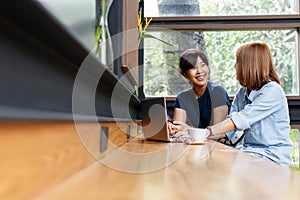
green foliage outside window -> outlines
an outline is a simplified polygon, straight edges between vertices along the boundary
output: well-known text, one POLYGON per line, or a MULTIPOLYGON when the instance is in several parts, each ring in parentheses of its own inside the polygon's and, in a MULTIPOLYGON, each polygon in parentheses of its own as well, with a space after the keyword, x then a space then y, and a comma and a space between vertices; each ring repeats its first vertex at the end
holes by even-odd
MULTIPOLYGON (((258 40, 267 42, 273 54, 274 62, 280 78, 282 87, 283 87, 286 94, 296 94, 296 73, 296 49, 295 38, 291 37, 291 35, 295 34, 295 30, 266 30, 264 31, 244 31, 222 32, 206 32, 205 36, 205 40, 207 47, 207 52, 213 65, 211 67, 212 74, 211 79, 219 83, 225 87, 231 95, 235 93, 239 87, 238 83, 234 80, 235 72, 234 68, 235 56, 235 49, 243 43, 253 40, 258 40)), ((283 13, 292 13, 294 12, 290 1, 259 0, 259 1, 240 0, 236 1, 222 1, 222 3, 210 4, 200 6, 202 15, 209 15, 209 13, 218 13, 218 15, 237 15, 283 13)))
POLYGON ((294 144, 294 148, 292 154, 292 163, 290 167, 292 168, 290 169, 298 170, 298 171, 300 170, 299 165, 299 129, 292 129, 290 133, 290 137, 292 141, 294 144))
POLYGON ((295 40, 289 41, 287 39, 289 35, 294 34, 294 31, 288 30, 268 30, 264 31, 239 31, 217 32, 205 32, 205 41, 207 45, 207 53, 211 62, 211 79, 225 87, 229 94, 234 95, 240 86, 235 78, 235 71, 234 67, 235 59, 235 50, 243 43, 253 40, 265 41, 269 46, 273 55, 274 62, 281 81, 281 84, 286 94, 296 94, 297 80, 296 73, 296 47, 295 40))
POLYGON ((281 1, 275 0, 226 0, 228 1, 220 0, 199 0, 201 12, 201 15, 206 16, 210 16, 211 14, 221 16, 227 16, 231 15, 235 16, 240 15, 266 15, 287 14, 294 14, 296 9, 295 8, 295 4, 294 0, 287 0, 281 1))

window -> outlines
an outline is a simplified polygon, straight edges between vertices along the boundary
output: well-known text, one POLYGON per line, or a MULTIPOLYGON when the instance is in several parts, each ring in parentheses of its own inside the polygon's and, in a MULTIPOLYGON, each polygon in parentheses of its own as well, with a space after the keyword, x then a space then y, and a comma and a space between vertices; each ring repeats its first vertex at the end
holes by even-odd
POLYGON ((300 156, 299 151, 300 150, 299 143, 299 129, 291 129, 290 136, 292 143, 293 141, 294 147, 292 154, 292 159, 291 168, 295 170, 300 170, 299 159, 299 154, 300 156))
POLYGON ((289 106, 291 110, 291 124, 293 128, 290 135, 295 147, 293 153, 293 162, 291 167, 299 171, 299 124, 297 111, 299 103, 299 95, 300 81, 299 52, 300 48, 299 39, 300 18, 299 9, 299 0, 286 0, 282 1, 266 0, 149 0, 144 0, 144 17, 153 17, 147 32, 158 38, 173 45, 171 46, 157 40, 148 38, 144 40, 144 61, 143 86, 146 97, 153 96, 175 96, 181 91, 191 86, 178 71, 178 58, 180 53, 188 48, 196 48, 204 50, 208 54, 210 65, 210 78, 225 88, 232 97, 240 86, 235 77, 234 62, 235 64, 235 51, 241 44, 253 40, 259 40, 267 42, 273 55, 275 65, 281 80, 282 86, 288 96, 297 96, 295 97, 289 97, 289 106))
POLYGON ((210 78, 224 87, 230 95, 234 95, 239 86, 235 76, 234 64, 235 60, 235 51, 238 46, 245 42, 253 40, 261 40, 267 42, 273 54, 274 62, 281 80, 284 89, 287 95, 299 95, 299 29, 300 25, 299 4, 298 0, 275 1, 271 0, 233 0, 229 1, 213 0, 144 0, 144 16, 153 18, 149 28, 148 32, 156 37, 174 45, 170 46, 157 40, 148 38, 144 40, 144 91, 146 96, 176 96, 176 94, 186 88, 190 87, 189 83, 178 73, 178 57, 181 52, 188 48, 198 48, 206 51, 209 58, 211 71, 210 78))
POLYGON ((220 0, 144 0, 145 10, 145 16, 157 17, 164 16, 234 16, 257 15, 281 15, 298 14, 298 0, 285 0, 281 1, 267 0, 226 0, 228 1, 220 0))
POLYGON ((235 71, 234 67, 235 59, 235 51, 237 47, 246 41, 251 40, 262 40, 268 43, 271 49, 281 81, 282 86, 288 95, 293 95, 297 94, 297 79, 296 46, 296 38, 293 36, 297 34, 297 29, 281 29, 279 30, 259 30, 237 31, 210 31, 198 32, 191 31, 187 32, 178 32, 162 31, 151 33, 158 38, 161 38, 170 43, 177 44, 173 47, 169 47, 157 41, 145 40, 145 47, 144 52, 145 56, 144 69, 145 70, 144 77, 145 81, 144 85, 144 89, 149 96, 173 96, 184 89, 190 87, 189 83, 178 73, 178 56, 187 46, 205 49, 209 58, 210 64, 210 78, 225 87, 230 95, 234 95, 240 86, 235 79, 235 71), (204 38, 203 44, 187 44, 185 41, 191 36, 196 37, 196 36, 204 38))

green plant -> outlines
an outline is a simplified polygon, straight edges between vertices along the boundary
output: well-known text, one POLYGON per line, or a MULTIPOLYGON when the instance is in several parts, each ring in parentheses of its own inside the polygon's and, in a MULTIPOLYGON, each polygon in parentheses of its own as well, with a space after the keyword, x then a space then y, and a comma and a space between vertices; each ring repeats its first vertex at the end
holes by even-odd
MULTIPOLYGON (((142 39, 149 38, 155 39, 167 45, 172 46, 174 45, 172 44, 167 42, 152 35, 147 32, 146 30, 150 24, 150 23, 152 20, 152 18, 148 19, 148 17, 145 18, 145 23, 143 23, 142 14, 142 8, 139 9, 138 20, 138 25, 139 33, 138 42, 138 46, 139 46, 142 39)), ((139 0, 139 4, 140 2, 140 0, 139 0)))

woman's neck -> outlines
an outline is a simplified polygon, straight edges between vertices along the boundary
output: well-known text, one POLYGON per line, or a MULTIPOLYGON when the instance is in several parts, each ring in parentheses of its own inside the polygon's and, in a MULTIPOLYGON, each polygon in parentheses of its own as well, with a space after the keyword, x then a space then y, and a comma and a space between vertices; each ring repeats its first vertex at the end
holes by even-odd
POLYGON ((204 86, 195 86, 197 87, 194 86, 193 88, 196 95, 196 97, 197 99, 202 96, 205 92, 207 87, 207 85, 202 85, 204 86))

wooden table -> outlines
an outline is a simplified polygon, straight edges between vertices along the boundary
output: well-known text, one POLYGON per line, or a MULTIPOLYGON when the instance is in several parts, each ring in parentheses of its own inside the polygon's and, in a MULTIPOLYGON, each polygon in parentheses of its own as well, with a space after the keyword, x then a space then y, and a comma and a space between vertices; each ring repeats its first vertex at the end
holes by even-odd
MULTIPOLYGON (((143 140, 138 138, 134 138, 114 149, 110 148, 109 152, 105 153, 96 160, 86 149, 79 139, 77 132, 72 123, 9 123, 0 125, 0 156, 1 160, 0 171, 0 199, 72 200, 117 199, 173 199, 205 199, 256 200, 265 199, 280 200, 284 199, 289 200, 300 198, 300 173, 213 141, 209 141, 203 145, 189 145, 182 143, 167 143, 143 140)), ((88 130, 88 124, 86 124, 86 130, 88 130)))
POLYGON ((189 145, 177 143, 166 143, 143 141, 138 140, 129 142, 122 146, 121 150, 114 151, 107 155, 97 163, 91 165, 74 176, 71 177, 59 185, 48 190, 35 199, 152 199, 236 199, 241 200, 274 199, 299 199, 300 195, 300 174, 275 164, 212 141, 208 141, 206 145, 189 145), (130 155, 133 151, 135 155, 130 155))

